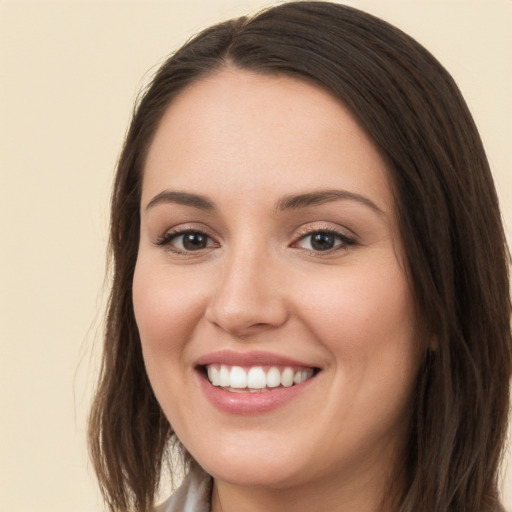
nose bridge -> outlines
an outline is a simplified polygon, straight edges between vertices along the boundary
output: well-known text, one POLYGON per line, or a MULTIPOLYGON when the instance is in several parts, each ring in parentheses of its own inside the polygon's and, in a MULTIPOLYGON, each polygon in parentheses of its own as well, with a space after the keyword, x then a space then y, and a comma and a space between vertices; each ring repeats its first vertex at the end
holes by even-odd
POLYGON ((279 325, 286 320, 286 307, 278 285, 278 274, 277 263, 266 244, 262 243, 260 238, 259 244, 249 240, 241 240, 229 250, 223 263, 223 267, 216 280, 215 290, 208 309, 207 315, 210 320, 226 331, 236 335, 248 334, 256 329, 279 325))

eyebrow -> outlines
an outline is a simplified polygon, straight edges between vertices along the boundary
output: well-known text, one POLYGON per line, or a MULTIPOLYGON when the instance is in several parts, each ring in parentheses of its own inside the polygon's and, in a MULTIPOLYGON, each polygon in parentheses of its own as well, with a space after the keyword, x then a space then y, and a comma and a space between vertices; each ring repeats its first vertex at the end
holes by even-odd
POLYGON ((166 203, 173 203, 192 207, 203 210, 211 210, 215 209, 215 204, 204 196, 186 192, 164 190, 152 198, 146 207, 147 210, 159 204, 166 203))
MULTIPOLYGON (((358 202, 368 207, 380 215, 385 215, 382 209, 378 207, 375 203, 368 198, 359 194, 344 190, 321 190, 317 191, 293 195, 287 195, 278 200, 275 209, 278 211, 295 210, 323 204, 340 200, 348 200, 358 202)), ((216 209, 215 203, 205 196, 188 192, 164 190, 152 198, 146 207, 147 210, 160 204, 173 203, 188 206, 202 210, 210 211, 216 209)))
POLYGON ((321 190, 297 195, 289 195, 285 196, 278 201, 276 209, 279 211, 299 209, 324 204, 330 202, 341 200, 348 200, 358 202, 368 207, 380 215, 385 215, 382 209, 377 206, 373 201, 366 197, 359 194, 343 190, 321 190))

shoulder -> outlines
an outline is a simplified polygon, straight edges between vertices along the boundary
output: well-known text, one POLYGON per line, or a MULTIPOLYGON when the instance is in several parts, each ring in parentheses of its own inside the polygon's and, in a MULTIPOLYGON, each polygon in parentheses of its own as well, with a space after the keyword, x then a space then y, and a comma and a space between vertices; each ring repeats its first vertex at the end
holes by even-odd
POLYGON ((180 487, 163 503, 154 509, 154 512, 210 512, 210 502, 212 483, 212 478, 204 470, 195 464, 190 470, 180 487))

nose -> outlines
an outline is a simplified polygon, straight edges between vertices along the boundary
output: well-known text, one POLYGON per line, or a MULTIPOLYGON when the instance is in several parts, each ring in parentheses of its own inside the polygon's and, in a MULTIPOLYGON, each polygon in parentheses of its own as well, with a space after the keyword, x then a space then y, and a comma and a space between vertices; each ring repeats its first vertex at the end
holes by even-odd
POLYGON ((279 277, 280 272, 276 264, 271 262, 271 258, 246 251, 242 254, 234 255, 228 260, 224 262, 224 267, 215 280, 214 291, 206 310, 206 319, 213 324, 234 336, 241 337, 253 334, 281 326, 286 322, 288 314, 282 281, 279 277))

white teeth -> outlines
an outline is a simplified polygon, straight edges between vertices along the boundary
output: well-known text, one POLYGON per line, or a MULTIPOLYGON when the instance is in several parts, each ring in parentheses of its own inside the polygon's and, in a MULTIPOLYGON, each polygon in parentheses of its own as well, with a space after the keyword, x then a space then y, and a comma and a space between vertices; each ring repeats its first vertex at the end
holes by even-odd
POLYGON ((219 373, 219 385, 223 387, 229 387, 230 385, 230 371, 228 367, 224 365, 221 365, 219 373))
POLYGON ((306 370, 297 371, 294 376, 294 384, 298 384, 307 380, 313 375, 313 370, 311 369, 304 369, 306 370))
POLYGON ((246 389, 250 391, 264 390, 265 388, 288 387, 302 383, 312 377, 314 372, 312 368, 306 369, 295 370, 291 367, 285 367, 280 370, 278 367, 272 367, 265 373, 264 369, 260 366, 251 367, 248 371, 240 366, 214 365, 208 365, 207 370, 208 380, 215 386, 219 386, 225 388, 231 388, 233 391, 246 389))
POLYGON ((267 387, 271 388, 278 387, 281 383, 281 374, 278 368, 274 367, 271 367, 267 373, 266 379, 267 383, 267 387))
POLYGON ((244 369, 238 366, 232 366, 230 373, 230 387, 240 389, 247 387, 247 374, 244 369))
POLYGON ((281 384, 285 387, 289 387, 293 385, 294 377, 294 373, 292 368, 286 367, 283 371, 281 375, 281 384))
POLYGON ((211 383, 215 386, 219 386, 220 384, 220 376, 219 371, 215 366, 211 365, 208 368, 208 377, 211 383))
POLYGON ((249 370, 247 377, 247 387, 255 389, 262 389, 266 387, 266 377, 265 373, 261 367, 254 367, 249 370))

